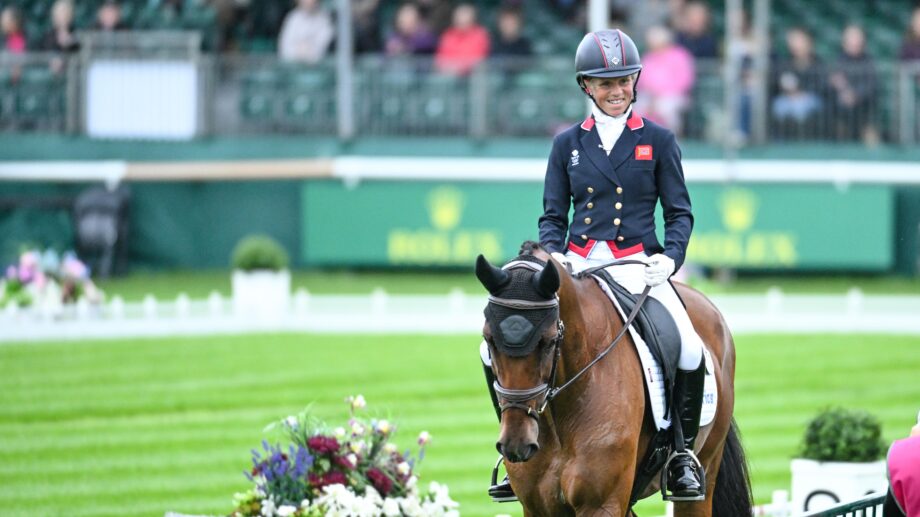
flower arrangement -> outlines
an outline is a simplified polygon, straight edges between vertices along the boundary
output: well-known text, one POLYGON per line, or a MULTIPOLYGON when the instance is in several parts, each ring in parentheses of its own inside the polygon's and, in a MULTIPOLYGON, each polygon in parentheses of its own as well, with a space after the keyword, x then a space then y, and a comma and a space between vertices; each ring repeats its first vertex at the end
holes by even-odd
POLYGON ((64 304, 74 303, 83 298, 90 303, 100 303, 104 295, 91 280, 89 268, 70 250, 61 256, 49 249, 42 252, 37 249, 30 249, 20 255, 18 263, 7 267, 4 276, 0 281, 0 308, 13 304, 23 307, 36 306, 54 311, 59 309, 64 304))
POLYGON ((234 248, 231 259, 231 264, 234 269, 245 271, 267 270, 272 271, 278 271, 286 269, 289 263, 289 257, 284 248, 274 239, 266 235, 250 235, 240 240, 234 248))
POLYGON ((333 516, 349 517, 380 516, 395 517, 438 516, 451 517, 458 516, 458 504, 450 498, 447 487, 434 482, 430 483, 428 494, 420 495, 415 471, 424 457, 424 450, 431 437, 426 431, 418 436, 419 452, 414 458, 409 451, 400 454, 390 439, 397 428, 387 420, 366 417, 362 412, 366 406, 365 398, 359 395, 345 399, 351 409, 347 427, 330 428, 310 414, 309 410, 271 425, 268 430, 281 432, 286 438, 287 444, 263 442, 261 449, 252 450, 252 470, 244 474, 256 485, 249 491, 235 495, 233 517, 310 517, 333 516))

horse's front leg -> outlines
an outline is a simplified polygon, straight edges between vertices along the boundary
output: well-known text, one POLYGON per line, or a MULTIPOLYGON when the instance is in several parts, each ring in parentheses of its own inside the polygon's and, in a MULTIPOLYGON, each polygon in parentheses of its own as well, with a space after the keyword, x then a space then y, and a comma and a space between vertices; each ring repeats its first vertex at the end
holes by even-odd
POLYGON ((598 517, 624 517, 627 513, 635 466, 635 453, 629 454, 628 449, 615 454, 598 454, 588 457, 581 457, 566 468, 562 486, 567 505, 574 509, 575 516, 598 517))

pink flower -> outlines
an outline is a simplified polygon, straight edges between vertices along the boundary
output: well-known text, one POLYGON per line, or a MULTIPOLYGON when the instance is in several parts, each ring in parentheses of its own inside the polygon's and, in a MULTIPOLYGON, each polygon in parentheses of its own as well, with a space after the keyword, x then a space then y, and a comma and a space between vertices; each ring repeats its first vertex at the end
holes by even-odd
POLYGON ((337 452, 340 448, 339 442, 334 438, 318 435, 308 439, 307 444, 309 449, 318 454, 329 454, 337 452))
POLYGON ((8 280, 12 280, 17 278, 18 276, 17 269, 15 266, 11 265, 6 269, 6 277, 8 280))
POLYGON ((377 468, 372 468, 367 471, 367 477, 381 496, 386 497, 392 489, 393 485, 393 481, 385 474, 377 468))

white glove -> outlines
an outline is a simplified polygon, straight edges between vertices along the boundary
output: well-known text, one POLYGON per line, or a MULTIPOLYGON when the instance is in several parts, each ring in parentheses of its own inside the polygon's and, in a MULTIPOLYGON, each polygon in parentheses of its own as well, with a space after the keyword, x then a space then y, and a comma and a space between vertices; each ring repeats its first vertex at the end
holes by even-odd
POLYGON ((557 261, 563 268, 568 269, 570 265, 569 261, 565 256, 565 255, 559 252, 551 252, 551 257, 557 261))
POLYGON ((669 257, 663 254, 655 254, 647 260, 644 272, 644 280, 647 286, 654 287, 663 283, 675 272, 675 262, 669 257))

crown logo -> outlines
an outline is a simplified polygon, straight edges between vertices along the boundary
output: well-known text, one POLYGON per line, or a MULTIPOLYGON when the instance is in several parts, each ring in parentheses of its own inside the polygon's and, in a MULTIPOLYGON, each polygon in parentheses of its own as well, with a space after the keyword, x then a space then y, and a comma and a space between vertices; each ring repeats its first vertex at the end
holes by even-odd
POLYGON ((429 215, 432 225, 436 228, 442 231, 446 231, 456 227, 459 223, 461 218, 464 205, 463 193, 454 188, 448 187, 441 187, 431 191, 427 200, 429 215))
POLYGON ((724 191, 719 200, 719 206, 722 213, 722 220, 724 227, 733 232, 741 232, 747 230, 753 225, 758 207, 758 202, 755 195, 749 190, 737 188, 731 188, 724 191))

